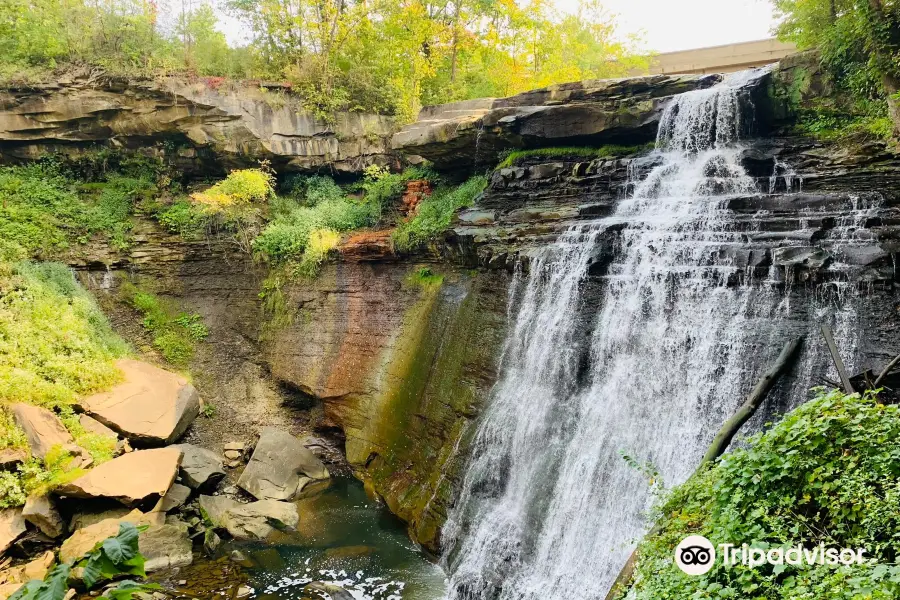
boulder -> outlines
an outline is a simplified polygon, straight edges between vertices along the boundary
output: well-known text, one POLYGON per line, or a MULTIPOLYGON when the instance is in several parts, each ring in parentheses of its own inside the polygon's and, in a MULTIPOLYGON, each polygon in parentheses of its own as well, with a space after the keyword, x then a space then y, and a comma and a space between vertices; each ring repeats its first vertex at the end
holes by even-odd
POLYGON ((166 493, 162 500, 161 511, 167 513, 180 507, 186 503, 191 493, 191 489, 186 486, 174 483, 166 493))
POLYGON ((333 600, 354 600, 354 596, 347 590, 335 584, 321 581, 316 581, 306 585, 302 590, 312 597, 320 597, 322 593, 327 594, 333 600))
POLYGON ((66 525, 56 507, 55 503, 48 494, 42 495, 33 495, 28 498, 23 508, 22 516, 28 522, 35 526, 43 533, 51 538, 57 538, 66 533, 66 525))
POLYGON ((102 541, 109 537, 117 535, 120 523, 127 522, 137 526, 145 525, 156 526, 163 524, 164 515, 160 513, 151 513, 145 514, 136 509, 121 518, 109 518, 79 529, 64 541, 59 551, 59 558, 61 562, 73 562, 92 550, 98 542, 102 541))
POLYGON ((39 407, 22 403, 13 404, 11 409, 16 422, 25 432, 32 455, 42 459, 53 446, 66 446, 74 442, 72 437, 55 414, 49 410, 39 407))
POLYGON ((189 444, 180 444, 173 447, 180 449, 183 454, 180 470, 181 480, 191 488, 203 492, 212 491, 225 475, 222 460, 217 454, 204 448, 189 444))
POLYGON ((198 500, 199 506, 203 515, 215 526, 224 526, 224 518, 225 512, 231 508, 240 506, 239 503, 225 496, 211 496, 201 495, 198 500))
POLYGON ((225 510, 222 516, 222 522, 224 526, 233 537, 239 540, 251 540, 264 541, 277 531, 295 531, 299 521, 299 513, 296 505, 291 503, 272 500, 262 500, 252 503, 234 506, 225 510))
POLYGON ((44 579, 48 572, 55 562, 55 556, 54 552, 48 550, 27 564, 10 568, 0 572, 0 581, 3 585, 16 584, 22 584, 34 579, 44 579))
POLYGON ((139 535, 139 551, 145 558, 145 571, 150 572, 170 568, 190 565, 193 558, 191 541, 188 534, 188 525, 183 523, 173 524, 152 525, 139 535))
POLYGON ((273 427, 264 427, 250 461, 238 481, 239 486, 260 500, 288 500, 296 497, 300 490, 303 476, 312 479, 327 479, 329 474, 324 464, 295 437, 287 432, 273 427))
POLYGON ((158 368, 145 362, 126 359, 121 359, 115 365, 124 373, 124 381, 108 391, 93 395, 80 402, 81 408, 95 419, 124 436, 136 446, 155 446, 173 443, 183 434, 200 412, 200 399, 195 388, 182 376, 158 368))
POLYGON ((171 486, 177 474, 182 453, 177 447, 137 451, 120 456, 96 467, 83 476, 70 483, 58 487, 56 493, 62 496, 82 498, 114 499, 127 506, 133 506, 155 500, 164 495, 171 486))
POLYGON ((26 525, 23 517, 21 508, 8 508, 0 510, 0 556, 26 531, 26 525))

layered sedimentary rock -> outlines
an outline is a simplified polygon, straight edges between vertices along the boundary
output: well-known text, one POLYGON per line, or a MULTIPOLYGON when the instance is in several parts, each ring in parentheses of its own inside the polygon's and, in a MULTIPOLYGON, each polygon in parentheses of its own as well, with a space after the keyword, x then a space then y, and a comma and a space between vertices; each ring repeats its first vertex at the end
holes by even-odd
POLYGON ((478 412, 494 379, 505 323, 505 291, 509 278, 503 273, 480 275, 432 266, 435 272, 424 276, 416 264, 346 263, 328 266, 315 282, 294 284, 287 292, 287 305, 296 312, 292 324, 278 332, 265 350, 274 377, 324 403, 322 426, 338 428, 344 433, 347 460, 369 489, 383 498, 393 512, 408 522, 414 538, 435 551, 438 547, 438 534, 464 452, 460 452, 460 437, 470 419, 478 412))
POLYGON ((389 139, 394 129, 392 118, 373 114, 339 113, 328 124, 303 109, 301 104, 280 86, 264 88, 257 85, 229 83, 216 78, 141 80, 125 80, 107 76, 93 77, 85 75, 64 78, 53 83, 0 89, 0 160, 7 161, 35 158, 52 151, 78 156, 79 151, 98 145, 114 148, 141 149, 169 157, 188 170, 200 172, 255 166, 265 158, 277 168, 292 171, 307 171, 327 167, 336 171, 360 173, 369 164, 390 164, 389 139))
POLYGON ((392 137, 392 148, 403 154, 419 156, 433 162, 437 169, 447 170, 495 165, 498 151, 507 149, 616 143, 642 143, 654 140, 661 113, 667 100, 676 94, 713 85, 722 79, 720 75, 659 75, 655 76, 608 80, 594 80, 555 85, 506 98, 473 100, 423 108, 415 122, 403 128, 392 137))

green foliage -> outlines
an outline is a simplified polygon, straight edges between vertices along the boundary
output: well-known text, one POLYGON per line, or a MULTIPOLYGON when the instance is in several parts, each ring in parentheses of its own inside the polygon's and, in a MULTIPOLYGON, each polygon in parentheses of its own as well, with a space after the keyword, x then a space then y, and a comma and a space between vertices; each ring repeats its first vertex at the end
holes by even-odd
POLYGON ((432 269, 428 267, 422 267, 407 277, 406 281, 408 285, 423 287, 426 287, 440 285, 443 281, 444 277, 440 274, 434 273, 432 269))
POLYGON ((813 110, 800 110, 797 126, 797 131, 822 140, 888 140, 893 137, 894 125, 884 110, 867 112, 862 110, 858 112, 850 112, 838 109, 823 103, 813 110))
POLYGON ((825 132, 827 137, 843 137, 861 131, 871 137, 885 137, 900 132, 900 100, 896 96, 900 85, 900 7, 895 0, 775 0, 776 16, 780 18, 778 30, 780 37, 795 41, 801 49, 816 48, 823 63, 840 89, 849 95, 851 101, 843 103, 824 103, 813 110, 824 114, 807 116, 804 125, 812 133, 825 132))
POLYGON ((165 300, 152 293, 142 290, 131 284, 124 284, 121 291, 124 297, 131 305, 143 315, 142 325, 152 336, 152 344, 170 364, 181 367, 186 366, 194 356, 196 342, 203 342, 209 333, 199 314, 193 313, 186 313, 177 309, 173 302, 165 300))
POLYGON ((338 188, 328 187, 327 193, 320 193, 326 186, 318 184, 313 188, 316 193, 310 194, 308 188, 300 201, 283 197, 273 204, 272 219, 252 244, 253 251, 258 258, 274 264, 278 264, 299 261, 309 246, 313 232, 325 230, 343 232, 377 224, 381 214, 381 204, 367 198, 361 201, 349 197, 338 188), (340 196, 335 192, 335 188, 340 192, 340 196))
POLYGON ((224 180, 220 181, 204 191, 192 194, 192 198, 195 202, 219 209, 231 206, 265 202, 274 194, 274 178, 268 170, 262 169, 244 169, 230 172, 224 180))
POLYGON ((5 275, 0 271, 0 402, 26 402, 65 411, 78 395, 87 394, 101 390, 116 382, 120 375, 112 362, 126 353, 127 347, 112 331, 93 299, 75 280, 71 271, 63 265, 52 263, 35 264, 24 262, 10 268, 5 275))
POLYGON ((0 168, 0 260, 14 261, 34 257, 48 257, 77 243, 87 243, 94 235, 108 240, 115 249, 124 250, 129 246, 130 219, 135 203, 147 198, 157 190, 149 179, 110 174, 103 181, 89 184, 81 183, 66 176, 60 165, 53 162, 41 162, 24 166, 0 168))
POLYGON ((652 149, 655 144, 646 144, 648 145, 630 146, 607 145, 598 148, 582 147, 557 147, 510 151, 503 156, 501 162, 497 165, 497 169, 511 167, 526 159, 535 157, 558 158, 582 158, 588 160, 626 156, 652 149))
POLYGON ((139 532, 147 527, 139 528, 130 523, 125 522, 120 524, 118 535, 106 539, 96 545, 92 550, 76 563, 77 567, 83 568, 82 578, 85 586, 89 589, 99 582, 123 574, 145 576, 144 566, 145 560, 138 550, 139 532))
POLYGON ((159 223, 172 233, 176 233, 186 240, 193 240, 198 238, 206 232, 211 223, 211 218, 208 212, 185 199, 182 199, 163 207, 154 215, 159 223))
POLYGON ((216 409, 215 405, 205 400, 201 411, 204 417, 210 418, 214 417, 216 413, 216 409))
POLYGON ((401 251, 409 251, 432 240, 450 226, 454 215, 460 208, 471 206, 487 185, 487 178, 483 176, 474 176, 458 187, 439 187, 432 194, 421 201, 415 215, 406 222, 399 225, 392 236, 394 246, 401 251))
MULTIPOLYGON (((144 566, 145 560, 138 550, 139 533, 145 529, 126 522, 120 524, 118 534, 99 543, 91 550, 73 564, 65 563, 55 566, 43 580, 31 580, 10 596, 10 600, 63 600, 69 588, 68 582, 74 568, 81 569, 82 582, 87 590, 104 581, 124 575, 134 575, 145 578, 144 566)), ((162 589, 158 584, 139 583, 131 580, 126 580, 106 589, 102 597, 114 600, 132 600, 137 593, 162 589)))
POLYGON ((746 446, 728 454, 675 490, 658 511, 659 533, 642 542, 632 598, 638 600, 712 597, 769 599, 852 600, 896 598, 900 590, 900 566, 896 565, 900 522, 900 407, 879 405, 875 394, 847 395, 832 390, 799 407, 771 429, 749 439, 746 446), (762 549, 803 545, 810 548, 822 542, 828 547, 865 548, 873 563, 859 566, 764 566, 753 569, 741 565, 725 568, 720 564, 703 577, 686 576, 673 564, 672 551, 686 535, 704 535, 714 543, 747 543, 762 549))

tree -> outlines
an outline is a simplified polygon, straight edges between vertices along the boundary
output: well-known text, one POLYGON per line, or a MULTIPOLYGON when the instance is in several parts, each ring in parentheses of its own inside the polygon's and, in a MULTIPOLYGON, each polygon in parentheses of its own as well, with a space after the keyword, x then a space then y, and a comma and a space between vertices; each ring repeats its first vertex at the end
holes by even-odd
POLYGON ((820 50, 823 62, 829 67, 838 82, 861 98, 876 99, 886 104, 888 113, 894 125, 895 135, 900 136, 900 43, 900 0, 774 0, 777 14, 782 18, 778 31, 780 37, 796 42, 800 48, 816 48, 820 50))

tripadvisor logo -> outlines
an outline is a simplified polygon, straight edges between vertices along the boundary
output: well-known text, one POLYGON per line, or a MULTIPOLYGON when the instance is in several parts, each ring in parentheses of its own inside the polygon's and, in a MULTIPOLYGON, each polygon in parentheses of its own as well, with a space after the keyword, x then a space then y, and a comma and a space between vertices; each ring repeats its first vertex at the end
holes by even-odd
MULTIPOLYGON (((810 549, 799 546, 788 548, 779 547, 770 549, 754 548, 746 544, 739 546, 728 543, 718 545, 724 567, 730 567, 739 564, 753 568, 766 564, 771 565, 839 565, 860 565, 868 562, 864 557, 865 549, 846 549, 825 548, 823 543, 810 549)), ((675 549, 674 556, 677 566, 686 574, 695 576, 702 575, 710 571, 716 562, 716 547, 705 537, 696 535, 685 538, 675 549)))

